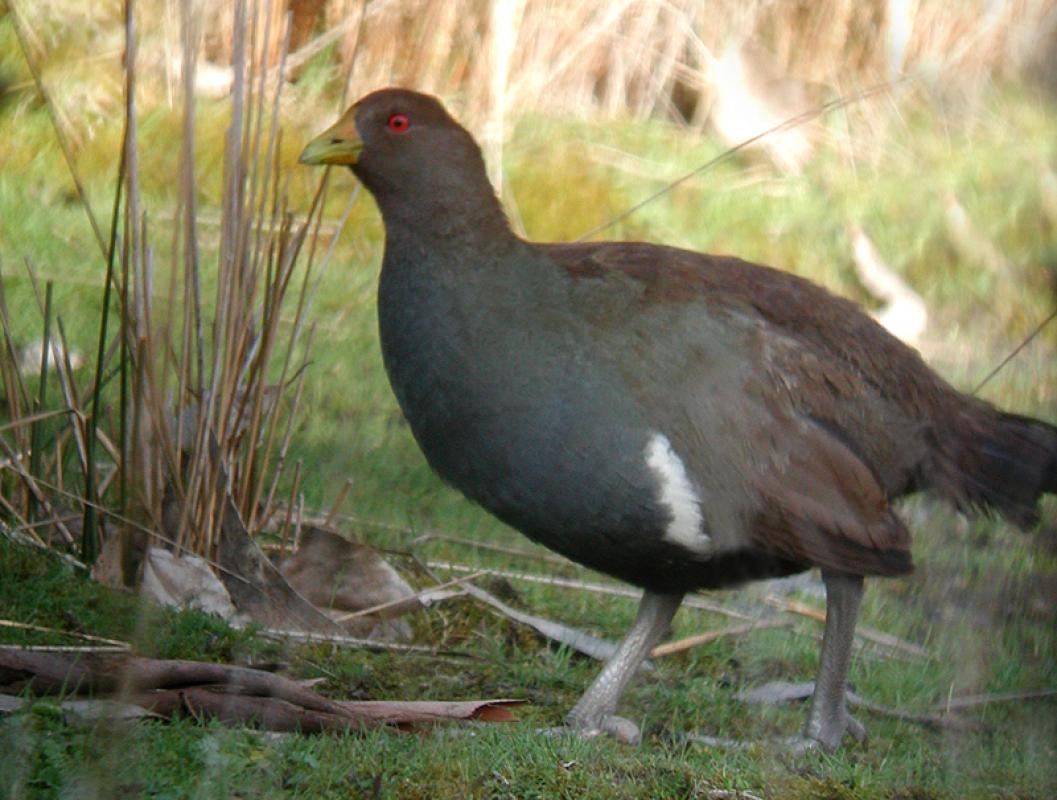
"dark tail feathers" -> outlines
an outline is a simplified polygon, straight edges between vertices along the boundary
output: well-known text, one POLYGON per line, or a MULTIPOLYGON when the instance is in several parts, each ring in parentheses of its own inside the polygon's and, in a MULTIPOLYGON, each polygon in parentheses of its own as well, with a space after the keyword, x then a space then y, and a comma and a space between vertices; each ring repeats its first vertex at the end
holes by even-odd
POLYGON ((1057 493, 1057 426, 1036 419, 1005 413, 986 406, 976 410, 960 429, 957 443, 951 456, 955 473, 951 495, 959 505, 997 512, 1021 527, 1030 527, 1038 521, 1038 501, 1044 493, 1057 493))

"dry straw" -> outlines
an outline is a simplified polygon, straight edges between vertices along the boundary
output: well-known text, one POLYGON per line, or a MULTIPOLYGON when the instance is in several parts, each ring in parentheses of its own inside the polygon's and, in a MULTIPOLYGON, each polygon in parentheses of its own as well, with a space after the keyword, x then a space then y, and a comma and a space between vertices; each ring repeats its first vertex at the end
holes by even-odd
MULTIPOLYGON (((312 263, 323 189, 321 185, 306 220, 297 221, 287 207, 285 177, 278 168, 281 133, 279 118, 291 21, 271 5, 238 1, 233 6, 232 64, 234 79, 225 149, 219 248, 207 256, 198 232, 194 76, 203 19, 190 2, 181 3, 179 15, 183 69, 183 137, 178 177, 179 197, 172 234, 159 243, 139 186, 137 16, 134 2, 127 3, 125 18, 125 131, 109 241, 100 232, 101 260, 108 265, 96 367, 86 382, 73 376, 63 330, 50 306, 50 288, 42 301, 44 362, 34 378, 39 394, 34 397, 14 358, 16 337, 0 290, 1 345, 12 358, 0 359, 0 387, 13 419, 0 433, 4 462, 1 476, 4 511, 18 528, 41 540, 53 528, 69 543, 78 537, 84 561, 93 561, 100 543, 123 561, 143 545, 144 531, 153 531, 183 550, 215 557, 221 510, 229 496, 249 524, 268 514, 281 474, 308 356, 312 328, 305 322, 312 288, 331 251, 312 263), (42 413, 50 368, 55 367, 64 405, 62 425, 51 425, 45 438, 42 425, 56 421, 42 413), (68 524, 70 489, 83 500, 73 531, 68 524), (77 457, 70 467, 70 443, 77 457), (279 321, 285 311, 293 324, 279 321), (262 69, 276 59, 276 70, 262 69), (48 364, 48 353, 61 355, 48 364)), ((26 56, 35 69, 32 27, 21 25, 26 56)), ((55 129, 62 140, 64 131, 56 114, 55 129)))
MULTIPOLYGON (((730 0, 494 0, 490 2, 450 2, 443 0, 328 0, 306 1, 263 0, 264 5, 289 8, 293 14, 292 63, 297 65, 335 44, 334 62, 342 74, 349 74, 354 97, 383 85, 399 84, 461 100, 463 115, 493 135, 497 116, 530 108, 640 116, 688 116, 702 122, 714 92, 716 59, 729 49, 752 40, 770 51, 777 73, 838 87, 875 83, 906 70, 942 72, 957 79, 975 81, 983 77, 1008 77, 1044 58, 1057 29, 1057 0, 916 0, 820 0, 810 3, 730 0)), ((211 5, 209 58, 227 64, 233 54, 230 2, 211 5)), ((281 15, 273 12, 270 25, 281 28, 281 15)), ((273 64, 279 56, 273 47, 269 56, 273 64)))

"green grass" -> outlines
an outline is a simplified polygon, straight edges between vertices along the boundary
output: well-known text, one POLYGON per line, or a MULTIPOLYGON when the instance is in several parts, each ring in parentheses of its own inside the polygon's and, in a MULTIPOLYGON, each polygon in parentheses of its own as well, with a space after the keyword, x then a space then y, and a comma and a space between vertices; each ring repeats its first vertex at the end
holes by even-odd
MULTIPOLYGON (((23 546, 16 546, 5 538, 0 541, 0 613, 4 619, 45 627, 81 632, 132 643, 138 652, 156 658, 194 658, 213 660, 264 658, 269 649, 263 640, 257 641, 251 634, 233 629, 217 618, 201 614, 178 612, 143 603, 133 594, 107 590, 86 578, 64 562, 23 546)), ((85 644, 72 638, 0 627, 0 643, 51 644, 85 644)))
MULTIPOLYGON (((277 737, 186 721, 103 730, 66 726, 49 699, 1 721, 0 794, 14 797, 371 797, 374 778, 381 775, 382 797, 706 797, 709 789, 744 789, 769 798, 1053 797, 1057 792, 1057 702, 999 704, 969 715, 985 724, 979 732, 945 733, 862 713, 873 738, 868 748, 792 757, 771 742, 800 730, 803 707, 755 708, 735 701, 735 691, 773 679, 808 680, 818 661, 815 623, 718 642, 661 662, 656 674, 636 681, 623 707, 647 732, 642 748, 541 736, 536 729, 557 725, 598 668, 465 601, 441 606, 414 619, 419 639, 470 652, 475 659, 450 660, 278 645, 199 614, 163 611, 102 588, 59 563, 0 540, 0 617, 131 641, 146 655, 249 662, 282 660, 294 676, 327 678, 321 689, 337 697, 403 698, 513 696, 530 700, 514 725, 467 726, 411 735, 379 730, 364 736, 277 737), (685 740, 693 732, 757 742, 748 752, 710 749, 685 740)), ((889 261, 923 293, 931 313, 929 360, 960 388, 973 387, 1053 305, 1057 230, 1039 208, 1039 166, 1057 167, 1057 117, 1023 88, 994 91, 984 112, 943 119, 922 103, 911 103, 883 141, 864 135, 863 156, 825 147, 801 178, 777 178, 734 159, 681 187, 605 234, 732 253, 797 271, 841 293, 869 303, 852 270, 847 225, 861 223, 889 261), (959 260, 943 230, 943 204, 952 192, 1013 265, 1008 276, 959 260)), ((1027 536, 988 520, 969 524, 929 502, 908 503, 919 569, 907 580, 869 584, 862 623, 928 646, 936 657, 925 664, 883 658, 870 646, 858 650, 851 677, 859 692, 875 702, 918 712, 953 695, 1057 686, 1057 503, 1047 505, 1043 530, 1027 536)), ((384 380, 372 304, 383 232, 371 200, 359 201, 311 312, 317 340, 291 457, 304 462, 307 505, 328 507, 346 480, 353 480, 345 509, 367 522, 347 523, 345 533, 397 551, 426 528, 529 548, 524 541, 439 483, 422 461, 384 380)), ((714 140, 663 124, 531 117, 517 123, 507 150, 507 192, 531 238, 572 239, 721 152, 714 140), (642 158, 647 166, 634 173, 612 166, 617 150, 642 158)), ((38 338, 42 322, 21 262, 29 258, 40 277, 56 280, 55 305, 75 349, 93 353, 104 268, 42 109, 23 89, 0 99, 0 270, 20 345, 38 338)), ((145 112, 141 124, 144 197, 158 251, 159 288, 165 283, 179 120, 159 107, 145 112)), ((986 387, 983 396, 1013 410, 1057 420, 1057 326, 1052 326, 986 387)), ((517 602, 529 610, 617 639, 635 615, 632 601, 519 584, 517 602)), ((120 128, 117 111, 78 142, 77 161, 98 215, 108 214, 120 128)), ((282 160, 291 171, 293 207, 304 209, 318 175, 293 164, 315 118, 333 116, 313 96, 290 108, 282 160)), ((216 215, 225 106, 206 103, 200 110, 199 169, 203 215, 216 215)), ((438 542, 417 547, 418 556, 541 571, 540 564, 438 542)), ((0 80, 24 81, 8 25, 0 19, 0 80)), ((721 617, 683 610, 675 621, 675 637, 730 624, 721 617)), ((354 180, 341 172, 326 216, 336 219, 354 180)), ((56 640, 0 629, 0 642, 56 640)), ((732 601, 759 608, 760 597, 750 589, 732 601)), ((598 577, 571 566, 547 570, 593 579, 598 577)))
MULTIPOLYGON (((19 757, 0 761, 0 783, 12 797, 119 796, 188 797, 345 797, 369 794, 375 776, 381 776, 384 797, 705 797, 707 788, 745 789, 770 798, 1049 797, 1057 787, 1057 715, 1054 700, 998 705, 966 715, 983 723, 981 731, 939 733, 911 723, 860 713, 872 736, 868 748, 792 757, 777 742, 800 729, 803 707, 761 708, 736 702, 735 691, 773 679, 809 679, 818 657, 814 623, 797 622, 797 632, 771 631, 717 643, 659 662, 656 674, 638 679, 625 698, 624 711, 642 724, 647 738, 642 748, 544 735, 538 731, 556 724, 597 669, 595 663, 550 647, 465 600, 416 617, 419 636, 476 655, 473 660, 368 653, 311 645, 284 649, 198 613, 156 610, 91 582, 49 557, 0 540, 0 607, 23 621, 133 640, 146 654, 250 663, 280 659, 295 677, 323 677, 322 691, 340 698, 467 698, 509 696, 527 699, 516 723, 436 728, 416 735, 381 730, 361 736, 276 736, 185 721, 103 729, 68 726, 48 698, 0 722, 0 748, 19 757), (754 742, 748 751, 713 749, 686 740, 691 731, 754 742)), ((933 570, 902 583, 874 584, 868 593, 862 623, 927 642, 937 657, 927 664, 882 658, 870 647, 859 648, 851 673, 857 690, 874 701, 918 711, 944 699, 948 692, 1005 691, 1055 684, 1053 608, 1027 618, 998 606, 981 623, 979 602, 995 584, 1025 578, 992 563, 989 573, 970 570, 945 597, 933 570)), ((634 604, 536 587, 520 592, 517 603, 614 638, 630 623, 634 604)), ((720 617, 684 610, 676 619, 675 636, 726 624, 720 617)), ((1028 551, 1031 545, 1008 530, 994 529, 998 549, 1028 551)), ((1053 557, 1038 572, 1054 575, 1053 557)))

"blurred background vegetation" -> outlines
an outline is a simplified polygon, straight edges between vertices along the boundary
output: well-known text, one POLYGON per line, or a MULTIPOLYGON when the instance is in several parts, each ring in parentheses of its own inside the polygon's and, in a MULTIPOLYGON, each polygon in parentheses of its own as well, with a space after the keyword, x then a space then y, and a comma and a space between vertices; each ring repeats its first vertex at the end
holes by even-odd
MULTIPOLYGON (((101 506, 97 545, 161 534, 211 558, 216 553, 217 469, 232 477, 229 490, 254 536, 282 540, 301 518, 333 512, 343 532, 390 549, 407 549, 423 531, 446 531, 488 542, 528 545, 435 480, 418 453, 384 381, 372 304, 383 238, 378 214, 347 173, 320 174, 295 166, 301 147, 357 96, 393 83, 438 94, 481 141, 494 180, 517 230, 540 240, 576 239, 757 133, 803 114, 803 119, 691 179, 598 234, 733 254, 792 270, 882 313, 886 306, 855 254, 864 240, 927 314, 906 335, 961 390, 973 390, 1054 308, 1057 273, 1057 0, 744 0, 492 0, 272 0, 201 3, 143 0, 135 5, 135 49, 127 47, 125 5, 117 0, 0 2, 0 309, 4 338, 0 369, 0 525, 83 559, 90 482, 101 506), (104 310, 108 225, 120 182, 113 296, 104 310), (125 138, 130 69, 136 104, 131 148, 125 138), (41 370, 43 331, 58 347, 41 370), (85 213, 86 203, 101 226, 102 249, 85 213), (113 315, 99 362, 100 322, 113 315)), ((871 589, 866 621, 935 647, 941 664, 908 677, 901 663, 868 670, 865 689, 887 702, 938 702, 945 692, 1013 690, 1055 681, 1054 503, 1046 505, 1041 533, 1026 537, 992 521, 972 523, 917 500, 906 507, 917 537, 917 577, 871 589), (979 643, 980 624, 995 635, 979 643)), ((806 776, 772 758, 751 766, 736 752, 703 769, 715 787, 777 785, 809 794, 848 785, 890 796, 909 787, 947 797, 1003 786, 1016 796, 1044 796, 1057 785, 1054 707, 1045 704, 992 719, 998 735, 956 742, 896 722, 880 728, 881 757, 840 756, 806 776), (919 752, 923 735, 938 753, 919 752)), ((1057 324, 1045 328, 979 393, 1008 409, 1057 421, 1057 324)), ((808 671, 814 652, 775 635, 693 657, 676 667, 715 688, 728 679, 734 659, 808 671)), ((658 797, 685 777, 678 768, 607 750, 600 773, 572 781, 570 793, 620 786, 658 797)), ((528 603, 615 637, 630 617, 630 606, 599 609, 595 601, 532 588, 528 603)), ((667 686, 659 704, 683 728, 711 726, 709 713, 759 735, 732 700, 684 708, 685 687, 667 686)), ((378 665, 376 675, 357 674, 367 691, 408 697, 434 670, 378 665)), ((523 684, 549 686, 552 716, 586 683, 589 666, 556 687, 521 663, 523 684)), ((417 792, 437 779, 458 786, 467 773, 448 770, 442 747, 426 748, 417 792)), ((62 611, 39 598, 25 613, 64 626, 62 611)), ((466 560, 466 548, 434 541, 429 558, 466 560)), ((356 757, 371 759, 405 746, 372 739, 356 757)), ((288 748, 268 756, 288 765, 320 753, 288 748)), ((535 774, 521 792, 558 792, 551 778, 535 774)), ((479 689, 512 691, 498 668, 479 689)), ((182 727, 156 747, 188 747, 182 727)), ((94 759, 92 743, 78 743, 73 761, 94 759)), ((491 632, 488 656, 511 662, 491 632)), ((525 756, 534 766, 550 763, 544 747, 525 756)), ((39 574, 11 556, 13 574, 39 574)), ((657 698, 644 687, 637 702, 647 709, 657 698)), ((474 553, 480 564, 522 566, 474 553)))

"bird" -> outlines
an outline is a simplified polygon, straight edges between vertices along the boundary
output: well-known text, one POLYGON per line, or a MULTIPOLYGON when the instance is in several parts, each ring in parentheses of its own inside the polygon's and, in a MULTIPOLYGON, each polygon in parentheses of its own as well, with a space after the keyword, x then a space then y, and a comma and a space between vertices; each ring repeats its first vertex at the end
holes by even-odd
POLYGON ((572 560, 643 589, 635 621, 609 661, 564 718, 565 726, 585 736, 606 733, 632 742, 640 739, 637 726, 617 713, 621 694, 651 649, 661 640, 686 594, 819 568, 826 592, 826 617, 817 675, 805 726, 796 739, 831 752, 867 733, 845 706, 849 663, 865 578, 905 575, 913 570, 909 532, 892 503, 907 494, 930 490, 965 512, 998 514, 1025 528, 1037 523, 1040 496, 1057 492, 1057 425, 1007 412, 954 388, 857 305, 789 272, 724 256, 641 242, 536 243, 515 235, 488 179, 480 147, 437 98, 408 89, 387 87, 366 95, 306 146, 298 160, 306 165, 346 165, 374 197, 384 225, 385 241, 377 294, 378 327, 384 366, 394 395, 425 459, 442 480, 527 537, 572 560))

